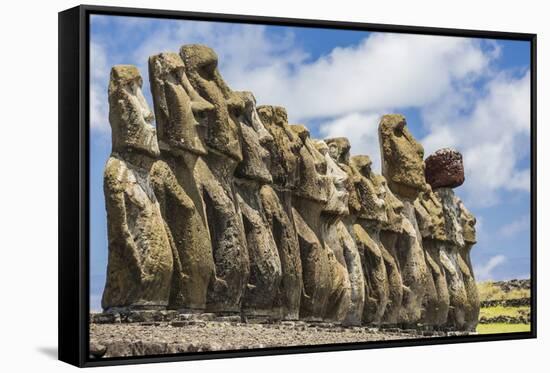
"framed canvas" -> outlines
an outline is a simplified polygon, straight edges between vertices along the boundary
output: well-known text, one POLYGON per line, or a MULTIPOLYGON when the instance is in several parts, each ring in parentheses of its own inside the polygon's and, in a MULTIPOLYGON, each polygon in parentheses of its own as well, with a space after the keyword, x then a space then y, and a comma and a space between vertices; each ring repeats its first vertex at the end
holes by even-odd
POLYGON ((80 6, 59 13, 59 359, 81 367, 139 363, 534 338, 536 330, 536 35, 529 34, 126 8, 80 6))

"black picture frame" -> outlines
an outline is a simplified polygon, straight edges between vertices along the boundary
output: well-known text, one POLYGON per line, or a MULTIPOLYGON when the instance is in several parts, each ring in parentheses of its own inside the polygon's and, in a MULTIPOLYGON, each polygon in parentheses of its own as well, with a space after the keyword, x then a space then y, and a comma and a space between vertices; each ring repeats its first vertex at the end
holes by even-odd
POLYGON ((58 129, 59 141, 59 248, 59 300, 59 360, 81 367, 241 357, 380 348, 536 338, 537 332, 537 269, 536 236, 537 218, 536 209, 537 195, 536 122, 537 34, 410 26, 256 16, 206 13, 164 10, 82 5, 60 12, 58 16, 58 33, 59 125, 58 129), (89 18, 92 14, 241 23, 254 24, 328 28, 333 29, 378 31, 401 33, 516 40, 529 41, 531 46, 531 142, 531 227, 531 331, 527 332, 438 338, 290 347, 161 355, 125 358, 89 359, 89 221, 89 105, 88 96, 90 84, 89 73, 89 18))

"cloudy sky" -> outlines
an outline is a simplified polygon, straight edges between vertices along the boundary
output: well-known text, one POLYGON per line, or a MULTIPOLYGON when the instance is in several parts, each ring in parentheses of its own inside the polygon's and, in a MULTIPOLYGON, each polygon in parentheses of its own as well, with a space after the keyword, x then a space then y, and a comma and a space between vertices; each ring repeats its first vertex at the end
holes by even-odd
POLYGON ((379 173, 380 161, 377 134, 378 119, 383 113, 404 113, 411 133, 424 145, 426 155, 442 147, 454 147, 464 155, 467 182, 455 190, 478 219, 478 243, 471 252, 477 280, 520 278, 529 277, 530 119, 530 47, 528 42, 303 28, 106 16, 93 15, 91 21, 90 73, 91 173, 91 227, 91 308, 98 310, 105 281, 107 254, 106 217, 102 186, 103 169, 111 149, 107 94, 110 66, 117 64, 135 64, 144 76, 144 92, 152 108, 147 69, 147 56, 166 51, 178 51, 181 44, 204 43, 215 49, 219 56, 221 73, 233 90, 251 90, 259 103, 286 106, 291 123, 304 123, 316 138, 346 136, 351 140, 353 154, 369 154, 379 173))

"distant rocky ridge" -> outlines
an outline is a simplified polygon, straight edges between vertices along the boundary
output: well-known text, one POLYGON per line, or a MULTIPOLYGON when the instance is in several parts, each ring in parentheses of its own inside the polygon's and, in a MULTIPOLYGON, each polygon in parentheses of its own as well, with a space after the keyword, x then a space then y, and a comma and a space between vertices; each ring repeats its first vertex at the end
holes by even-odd
POLYGON ((112 130, 112 153, 105 167, 104 186, 108 225, 109 255, 106 285, 102 300, 103 320, 128 321, 127 315, 153 312, 185 314, 213 314, 219 317, 238 315, 242 320, 255 319, 333 323, 349 326, 372 325, 430 326, 465 331, 475 330, 479 312, 479 299, 469 253, 476 241, 475 218, 451 189, 465 182, 462 155, 451 149, 440 150, 424 161, 424 150, 407 129, 405 117, 398 114, 384 115, 378 125, 383 176, 373 173, 368 155, 351 156, 347 138, 313 139, 304 125, 289 124, 285 108, 274 106, 257 106, 253 93, 232 91, 221 77, 215 52, 204 45, 184 45, 178 53, 163 53, 149 57, 149 76, 154 106, 154 116, 141 92, 142 78, 135 66, 119 65, 112 67, 109 89, 109 118, 112 130))
POLYGON ((531 288, 531 279, 513 279, 511 280, 495 281, 491 281, 492 285, 499 287, 503 292, 509 292, 512 290, 522 289, 526 290, 530 290, 531 288))

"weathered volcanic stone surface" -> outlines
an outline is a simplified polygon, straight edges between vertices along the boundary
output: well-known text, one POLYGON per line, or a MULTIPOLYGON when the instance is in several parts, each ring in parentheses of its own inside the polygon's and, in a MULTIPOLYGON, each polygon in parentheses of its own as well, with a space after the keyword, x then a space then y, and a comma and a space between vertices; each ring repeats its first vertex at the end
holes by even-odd
POLYGON ((404 116, 399 114, 383 115, 378 128, 381 147, 382 173, 388 181, 389 188, 397 195, 403 198, 414 200, 425 187, 424 165, 423 161, 424 151, 422 145, 418 143, 410 133, 406 125, 406 120, 404 116))
POLYGON ((375 329, 367 327, 353 327, 345 328, 327 323, 284 322, 276 324, 247 324, 232 322, 203 321, 174 326, 169 323, 160 323, 154 326, 135 324, 90 324, 92 358, 103 358, 125 356, 141 356, 146 355, 251 349, 295 346, 392 340, 446 336, 443 332, 429 332, 393 329, 375 329))
POLYGON ((252 183, 244 182, 237 185, 237 195, 242 215, 247 243, 250 271, 247 287, 243 300, 242 309, 245 314, 265 316, 279 316, 279 311, 275 306, 275 299, 279 290, 282 275, 281 264, 276 243, 263 209, 260 197, 260 185, 252 183))
POLYGON ((380 324, 389 300, 389 283, 387 279, 386 267, 380 246, 360 223, 353 224, 353 232, 361 258, 363 269, 365 276, 365 303, 363 313, 363 323, 380 324))
POLYGON ((335 288, 333 263, 329 257, 329 249, 323 244, 322 223, 321 215, 326 205, 330 188, 329 180, 326 175, 326 160, 318 151, 310 138, 309 133, 305 127, 300 125, 291 125, 290 130, 295 133, 301 146, 298 153, 297 172, 298 170, 297 184, 293 190, 292 203, 293 209, 292 213, 299 240, 303 275, 303 289, 301 304, 300 317, 312 320, 324 320, 329 306, 329 299, 333 296, 335 288))
POLYGON ((215 278, 215 266, 213 258, 212 247, 199 193, 192 179, 192 173, 185 167, 185 163, 178 158, 172 158, 164 157, 167 161, 161 160, 154 163, 151 173, 151 178, 154 190, 160 204, 162 213, 172 240, 174 248, 174 270, 169 307, 175 309, 205 310, 206 306, 206 296, 209 285, 215 278), (186 190, 190 191, 189 195, 186 190))
POLYGON ((206 159, 199 157, 194 170, 196 179, 202 192, 202 197, 204 202, 206 219, 212 243, 212 249, 214 261, 216 268, 216 281, 211 282, 207 295, 207 310, 214 312, 240 312, 242 301, 250 274, 250 264, 244 227, 240 208, 234 190, 233 181, 227 176, 233 174, 236 164, 231 158, 224 155, 210 153, 206 159))
POLYGON ((443 187, 455 188, 463 184, 465 180, 464 174, 463 157, 458 151, 449 148, 445 148, 436 151, 435 153, 427 157, 425 161, 425 175, 427 183, 430 184, 433 189, 443 187))
POLYGON ((288 320, 296 320, 299 318, 300 304, 300 300, 302 293, 302 267, 300 255, 300 247, 292 216, 291 207, 285 205, 275 190, 270 185, 264 184, 260 191, 260 198, 267 222, 267 226, 271 229, 279 255, 281 266, 282 277, 279 290, 275 300, 275 306, 280 307, 281 317, 288 320))
POLYGON ((149 73, 157 122, 159 143, 162 160, 157 161, 153 167, 151 177, 156 195, 159 200, 164 219, 169 229, 174 247, 174 275, 169 307, 175 309, 204 310, 206 306, 206 294, 211 282, 215 282, 215 267, 210 236, 204 211, 204 204, 194 172, 197 157, 207 153, 204 143, 199 135, 199 124, 196 118, 200 118, 205 111, 214 110, 213 106, 199 96, 189 82, 185 74, 183 62, 177 53, 163 53, 149 58, 149 73))
POLYGON ((199 134, 206 124, 198 121, 214 110, 214 106, 200 96, 190 83, 187 77, 182 59, 177 53, 163 53, 149 57, 149 76, 154 106, 160 148, 168 150, 173 153, 182 150, 194 153, 198 155, 203 155, 207 153, 203 139, 199 134))
POLYGON ((393 324, 403 320, 401 316, 404 290, 403 281, 397 255, 397 244, 399 241, 399 236, 402 232, 403 228, 403 217, 402 213, 404 205, 393 193, 389 188, 385 178, 380 175, 373 175, 372 178, 374 184, 379 193, 379 197, 384 200, 385 212, 386 220, 382 220, 379 226, 380 230, 379 235, 380 247, 384 258, 389 285, 389 301, 383 317, 383 322, 393 324))
POLYGON ((104 184, 108 226, 109 258, 102 313, 93 317, 100 333, 93 335, 90 352, 96 357, 216 350, 298 344, 358 341, 347 337, 349 329, 361 334, 365 326, 387 328, 406 325, 411 328, 444 328, 474 331, 479 317, 479 300, 469 251, 476 242, 475 218, 451 189, 465 182, 462 155, 451 149, 441 149, 424 161, 424 150, 407 129, 405 117, 396 113, 382 116, 378 129, 383 175, 374 173, 369 155, 351 155, 351 142, 343 136, 316 141, 304 125, 289 124, 286 109, 275 106, 257 106, 253 92, 231 90, 220 75, 217 53, 205 45, 183 45, 178 53, 166 52, 149 57, 149 75, 157 127, 141 91, 142 79, 136 67, 123 65, 113 67, 109 87, 109 118, 112 130, 112 153, 105 167, 104 184), (336 330, 342 339, 296 333, 311 328, 336 330), (132 341, 107 327, 116 324, 132 341), (246 325, 261 320, 270 327, 246 325), (128 323, 140 324, 138 329, 126 328, 128 323), (157 326, 166 337, 157 339, 157 326), (226 338, 239 342, 225 344, 226 338))
POLYGON ((338 163, 343 164, 349 164, 350 159, 350 155, 351 145, 349 141, 346 137, 339 137, 335 138, 329 138, 324 140, 327 145, 328 145, 329 149, 329 153, 332 158, 338 163))
POLYGON ((242 160, 242 152, 237 118, 244 108, 244 103, 240 95, 230 89, 221 76, 218 70, 218 57, 212 49, 204 45, 193 44, 181 46, 180 54, 184 62, 186 74, 193 88, 206 100, 214 106, 214 110, 206 112, 206 118, 207 134, 205 140, 206 144, 212 148, 238 161, 242 160))
POLYGON ((245 104, 245 108, 238 117, 242 138, 243 159, 235 171, 235 187, 238 203, 241 211, 246 238, 250 265, 250 274, 242 306, 243 312, 248 315, 281 317, 280 312, 280 305, 276 305, 275 301, 279 291, 282 273, 278 250, 275 240, 261 201, 260 190, 263 185, 271 183, 272 179, 268 169, 270 158, 269 152, 260 145, 274 140, 264 127, 257 113, 255 99, 251 92, 238 92, 245 104))
POLYGON ((173 268, 172 247, 150 179, 150 171, 154 161, 159 155, 155 130, 151 124, 153 116, 148 107, 141 91, 142 79, 136 67, 127 65, 120 65, 112 68, 109 89, 109 117, 112 130, 113 150, 104 170, 104 189, 107 213, 109 253, 106 284, 102 300, 102 309, 121 308, 163 308, 167 306, 170 293, 173 268))
POLYGON ((274 187, 281 191, 293 191, 297 184, 298 176, 298 166, 300 155, 300 150, 303 144, 297 134, 293 131, 288 123, 287 113, 284 108, 276 106, 260 106, 256 109, 262 123, 273 138, 273 142, 267 142, 263 145, 271 155, 269 168, 273 179, 274 187))
POLYGON ((204 100, 214 106, 212 110, 201 111, 198 121, 206 130, 198 130, 198 135, 202 137, 208 152, 197 159, 193 168, 194 176, 201 192, 212 245, 212 249, 216 272, 215 281, 211 281, 207 294, 207 310, 214 312, 240 312, 250 273, 250 263, 241 209, 235 192, 234 175, 239 162, 243 159, 241 143, 242 139, 239 118, 243 113, 245 105, 241 95, 231 90, 223 80, 217 68, 218 58, 212 49, 203 45, 183 45, 180 50, 180 55, 183 62, 185 75, 194 91, 204 100))
POLYGON ((332 185, 331 181, 327 176, 327 167, 326 158, 317 149, 314 143, 310 137, 310 133, 304 125, 291 125, 290 128, 298 137, 302 145, 299 150, 298 167, 298 182, 294 189, 295 195, 300 198, 304 198, 320 202, 324 205, 327 203, 332 185))
POLYGON ((152 125, 154 116, 149 107, 141 89, 143 81, 138 69, 132 65, 116 65, 111 70, 108 92, 109 98, 109 121, 112 132, 112 151, 122 153, 131 149, 136 152, 143 152, 144 155, 155 158, 159 156, 159 151, 155 128, 152 125))
MULTIPOLYGON (((358 214, 361 209, 361 203, 356 186, 356 183, 361 176, 356 168, 353 168, 350 157, 350 152, 351 146, 349 140, 343 136, 338 138, 331 138, 323 140, 328 145, 330 156, 347 175, 347 179, 345 185, 348 195, 348 210, 353 219, 358 214)), ((351 226, 349 226, 350 232, 351 230, 351 226)))
POLYGON ((379 185, 375 185, 375 176, 371 169, 372 162, 368 156, 364 155, 359 155, 351 158, 352 169, 356 170, 354 182, 356 191, 360 202, 360 210, 357 212, 358 218, 376 222, 380 225, 387 222, 386 205, 384 199, 385 190, 379 185))
POLYGON ((243 159, 237 166, 235 173, 235 177, 255 181, 259 183, 272 183, 272 177, 268 168, 271 163, 271 156, 269 152, 266 148, 272 148, 271 144, 274 140, 270 133, 267 131, 259 117, 256 107, 256 101, 251 92, 238 92, 246 106, 238 119, 242 136, 242 147, 243 159))
POLYGON ((424 239, 432 239, 442 241, 447 241, 448 237, 446 231, 446 222, 442 204, 437 195, 432 191, 430 186, 428 184, 425 191, 420 194, 418 198, 414 201, 414 205, 418 224, 421 234, 424 239))
MULTIPOLYGON (((261 144, 269 155, 268 167, 273 181, 272 185, 264 184, 259 192, 268 225, 272 230, 281 263, 282 276, 279 294, 276 299, 276 303, 281 309, 282 318, 294 320, 299 318, 303 285, 302 263, 300 255, 300 246, 294 220, 292 208, 293 192, 297 178, 299 151, 303 144, 298 137, 291 129, 287 121, 287 114, 285 108, 273 106, 261 106, 256 109, 257 119, 267 131, 267 134, 262 134, 259 130, 261 144)), ((257 122, 255 118, 251 123, 257 122)))
POLYGON ((459 248, 459 263, 463 276, 467 298, 467 304, 465 314, 465 329, 473 331, 478 323, 480 308, 480 302, 477 285, 475 279, 473 268, 470 256, 470 251, 477 240, 475 226, 476 220, 472 213, 465 207, 462 201, 458 202, 460 210, 460 217, 464 241, 464 245, 459 248))
POLYGON ((365 302, 365 280, 359 250, 355 241, 350 231, 351 227, 347 225, 344 221, 339 221, 336 226, 336 236, 343 249, 345 264, 348 274, 350 286, 350 305, 343 323, 347 325, 360 325, 362 322, 363 313, 365 302))
POLYGON ((202 193, 204 203, 206 219, 212 243, 212 249, 216 270, 216 281, 211 282, 207 295, 207 309, 211 311, 239 312, 242 298, 248 281, 250 265, 243 222, 240 209, 235 195, 233 181, 227 176, 233 174, 236 164, 231 158, 221 154, 210 152, 207 156, 198 158, 194 168, 194 176, 202 193))
POLYGON ((464 329, 467 325, 466 316, 469 307, 468 296, 464 279, 463 272, 460 265, 460 249, 465 245, 462 230, 461 212, 459 205, 459 199, 451 188, 439 188, 434 191, 441 202, 445 219, 445 226, 448 240, 440 243, 440 259, 446 274, 450 298, 450 308, 447 323, 460 329, 464 329))
POLYGON ((327 320, 343 321, 349 312, 351 287, 344 257, 343 248, 338 239, 330 240, 325 239, 327 234, 336 234, 336 225, 340 215, 347 213, 347 191, 344 184, 348 174, 341 170, 328 154, 328 148, 324 142, 316 143, 312 141, 308 130, 303 125, 292 125, 291 129, 298 137, 303 144, 300 149, 298 183, 294 190, 295 198, 294 204, 297 230, 299 235, 302 258, 303 278, 306 295, 302 299, 302 311, 314 318, 320 317, 327 320))
POLYGON ((423 316, 423 322, 428 323, 431 325, 440 326, 444 325, 447 322, 450 305, 449 285, 447 279, 445 268, 441 260, 441 255, 440 250, 442 250, 441 245, 436 241, 428 238, 423 240, 423 247, 425 254, 428 269, 431 273, 435 289, 435 295, 433 298, 431 303, 425 305, 425 312, 423 316))
POLYGON ((419 195, 414 204, 417 221, 420 233, 422 237, 422 244, 424 251, 428 268, 431 273, 436 291, 434 302, 425 305, 425 312, 423 317, 423 321, 434 325, 442 325, 446 322, 450 306, 450 302, 448 286, 445 269, 441 260, 440 250, 444 250, 441 242, 447 240, 445 217, 442 205, 436 194, 432 192, 431 188, 428 184, 426 190, 419 195))
POLYGON ((377 187, 381 188, 386 210, 387 220, 381 227, 382 231, 389 231, 399 233, 403 232, 403 214, 402 214, 404 206, 403 202, 392 192, 388 185, 387 181, 383 175, 373 175, 373 181, 377 187))
POLYGON ((350 214, 348 204, 349 194, 347 189, 348 175, 329 154, 329 148, 325 142, 321 140, 315 142, 316 149, 323 155, 327 167, 326 174, 329 179, 329 190, 327 204, 325 205, 324 214, 341 216, 350 214))
MULTIPOLYGON (((402 312, 403 322, 411 324, 417 323, 422 321, 422 312, 427 302, 432 304, 437 301, 435 285, 427 264, 425 254, 422 245, 422 238, 420 234, 416 220, 414 208, 413 204, 409 201, 405 201, 403 211, 403 231, 397 242, 396 251, 405 290, 402 307, 402 312)), ((432 307, 429 303, 427 306, 432 307)))
POLYGON ((329 305, 327 311, 326 319, 338 321, 343 321, 347 316, 350 311, 351 299, 351 285, 345 257, 346 246, 344 241, 347 237, 343 236, 347 231, 341 225, 341 219, 349 214, 348 203, 348 192, 346 186, 348 176, 330 156, 327 144, 322 139, 315 142, 316 149, 324 156, 327 168, 326 174, 330 182, 329 187, 328 200, 323 210, 322 217, 322 239, 327 250, 331 267, 332 288, 333 292, 329 301, 329 305))
POLYGON ((353 235, 353 223, 356 218, 355 212, 358 208, 351 208, 350 197, 353 193, 354 199, 353 206, 359 204, 354 185, 355 172, 350 165, 350 144, 348 139, 344 138, 336 139, 329 139, 318 143, 326 154, 328 174, 337 176, 335 182, 336 188, 344 198, 335 199, 341 203, 345 203, 345 208, 325 209, 326 220, 328 228, 324 238, 331 248, 338 248, 334 251, 344 257, 340 259, 343 266, 347 269, 350 287, 350 303, 343 323, 347 325, 360 325, 363 320, 363 312, 365 305, 365 294, 366 288, 360 253, 353 235), (324 149, 323 144, 327 144, 328 149, 324 149), (346 176, 341 175, 342 171, 346 176), (336 220, 332 217, 336 215, 336 220))
POLYGON ((328 258, 328 254, 320 239, 321 235, 321 226, 320 217, 323 205, 318 202, 302 198, 294 198, 293 204, 292 214, 298 237, 302 269, 303 290, 300 305, 300 318, 302 319, 319 321, 324 319, 326 312, 328 300, 332 290, 332 285, 330 268, 330 264, 328 258))

